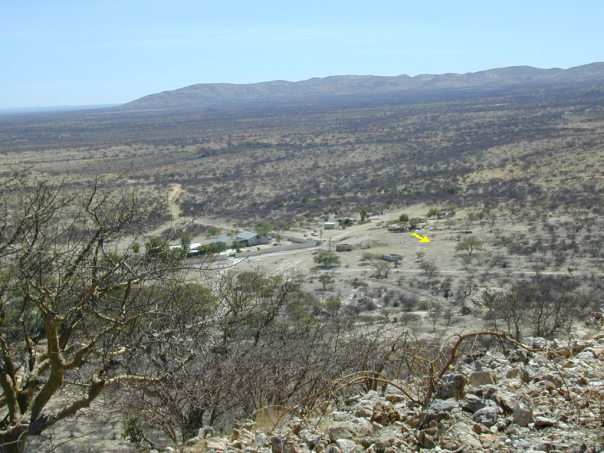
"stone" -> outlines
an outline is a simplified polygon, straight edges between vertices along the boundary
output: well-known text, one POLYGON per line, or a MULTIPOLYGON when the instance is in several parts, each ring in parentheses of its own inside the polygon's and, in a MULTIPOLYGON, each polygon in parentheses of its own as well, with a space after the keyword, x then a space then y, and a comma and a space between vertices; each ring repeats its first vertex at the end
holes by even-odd
POLYGON ((535 382, 539 382, 544 381, 551 382, 556 388, 560 388, 563 384, 564 383, 563 379, 559 376, 555 374, 547 372, 542 372, 538 374, 533 378, 534 383, 535 382))
POLYGON ((451 398, 460 399, 463 395, 463 391, 467 382, 466 378, 462 374, 456 373, 451 373, 443 376, 441 385, 437 393, 437 397, 441 399, 447 399, 451 398))
POLYGON ((335 443, 336 440, 340 439, 353 438, 354 434, 353 428, 349 425, 341 424, 337 424, 329 427, 327 431, 330 441, 335 443))
POLYGON ((555 419, 542 416, 539 416, 535 418, 534 426, 537 428, 543 428, 555 426, 558 423, 555 419))
POLYGON ((511 350, 507 357, 510 362, 513 363, 521 362, 522 363, 527 363, 529 360, 531 353, 529 352, 524 349, 511 350))
POLYGON ((338 422, 332 423, 327 432, 329 439, 332 443, 339 439, 351 439, 354 437, 363 437, 369 435, 373 431, 373 427, 369 420, 361 418, 352 418, 345 422, 338 422))
POLYGON ((513 423, 525 427, 529 425, 529 424, 533 422, 533 410, 531 400, 528 398, 519 398, 515 399, 515 404, 512 409, 513 413, 513 423))
POLYGON ((471 374, 469 378, 469 384, 475 387, 479 387, 485 385, 490 385, 496 383, 496 378, 494 374, 490 372, 486 371, 478 371, 471 374))
POLYGON ((494 434, 484 434, 480 435, 480 441, 483 447, 486 448, 490 448, 497 442, 498 438, 498 436, 494 434))
POLYGON ((429 435, 426 430, 421 430, 423 431, 420 431, 417 437, 417 441, 419 446, 423 448, 431 449, 437 446, 432 437, 432 436, 429 435))
POLYGON ((448 412, 454 409, 459 407, 458 403, 454 401, 448 401, 439 399, 435 399, 430 405, 430 410, 437 412, 448 412))
POLYGON ((373 409, 371 405, 366 404, 362 404, 356 407, 355 416, 359 417, 370 418, 371 418, 373 413, 373 409))
POLYGON ((515 367, 511 369, 506 373, 506 378, 511 379, 517 379, 524 383, 528 383, 530 380, 530 376, 527 370, 523 367, 515 367))
POLYGON ((486 405, 481 398, 473 394, 465 394, 461 402, 462 409, 467 411, 473 413, 481 409, 486 406, 486 405))
POLYGON ((376 422, 382 425, 390 425, 396 421, 400 421, 401 417, 398 411, 394 407, 391 403, 379 402, 374 406, 372 415, 371 416, 371 420, 376 422))
POLYGON ((489 400, 485 400, 485 406, 474 413, 472 417, 475 422, 481 423, 489 428, 497 423, 499 409, 495 402, 489 400))
POLYGON ((532 396, 538 396, 539 394, 547 392, 550 393, 556 390, 556 388, 555 384, 547 380, 544 380, 536 382, 532 388, 533 390, 530 392, 532 396))
POLYGON ((486 434, 490 433, 490 429, 483 425, 479 423, 475 423, 472 427, 472 431, 477 434, 486 434))
POLYGON ((397 403, 402 402, 406 400, 406 398, 404 395, 395 393, 390 394, 386 395, 386 400, 392 403, 397 403))
POLYGON ((363 449, 362 448, 350 439, 337 439, 336 444, 342 453, 354 453, 359 452, 363 449))
POLYGON ((497 397, 497 401, 503 409, 505 413, 512 414, 513 418, 512 423, 522 426, 526 426, 533 422, 533 406, 532 401, 529 397, 522 395, 502 394, 497 397))
POLYGON ((482 446, 477 435, 473 431, 469 425, 461 421, 453 424, 446 432, 443 436, 441 446, 449 450, 459 450, 462 448, 466 448, 471 449, 469 451, 482 449, 482 446))
POLYGON ((254 444, 256 447, 260 447, 264 446, 267 441, 268 437, 265 433, 258 433, 255 437, 254 444))
POLYGON ((576 359, 582 360, 586 362, 594 362, 596 359, 596 355, 593 351, 592 349, 586 349, 575 356, 576 359))
POLYGON ((227 439, 221 438, 208 438, 199 443, 197 446, 201 448, 201 451, 220 450, 226 450, 228 446, 227 443, 227 439))
POLYGON ((548 344, 547 340, 541 337, 528 337, 524 339, 526 343, 531 349, 540 350, 544 349, 547 345, 548 344))
POLYGON ((285 439, 279 438, 281 437, 273 436, 270 441, 271 445, 271 452, 274 453, 283 453, 285 449, 285 439))

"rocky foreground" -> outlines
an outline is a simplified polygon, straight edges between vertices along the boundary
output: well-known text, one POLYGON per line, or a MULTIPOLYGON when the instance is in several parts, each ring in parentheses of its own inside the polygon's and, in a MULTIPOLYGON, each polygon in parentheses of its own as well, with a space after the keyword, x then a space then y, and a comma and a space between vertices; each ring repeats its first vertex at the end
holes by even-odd
POLYGON ((425 411, 391 386, 381 393, 374 391, 336 401, 326 413, 304 419, 293 418, 282 427, 269 432, 251 422, 240 424, 229 437, 214 436, 206 430, 188 442, 185 451, 190 453, 213 452, 302 453, 309 452, 342 453, 363 452, 386 453, 422 451, 488 452, 604 452, 604 334, 601 329, 584 338, 563 342, 558 340, 548 341, 542 338, 528 338, 524 343, 531 351, 520 348, 505 352, 484 351, 461 357, 453 371, 445 376, 436 396, 425 411))

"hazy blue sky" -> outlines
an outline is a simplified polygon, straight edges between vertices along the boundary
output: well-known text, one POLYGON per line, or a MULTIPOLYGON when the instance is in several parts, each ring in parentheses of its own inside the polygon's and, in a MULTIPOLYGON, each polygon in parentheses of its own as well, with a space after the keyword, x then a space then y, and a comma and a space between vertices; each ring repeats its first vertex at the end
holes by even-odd
POLYGON ((507 0, 503 1, 423 0, 302 0, 197 1, 180 0, 0 0, 0 107, 119 103, 155 92, 203 82, 228 82, 243 83, 278 79, 295 80, 338 74, 411 75, 422 73, 464 72, 513 65, 530 65, 540 67, 567 67, 604 60, 604 0, 507 0))

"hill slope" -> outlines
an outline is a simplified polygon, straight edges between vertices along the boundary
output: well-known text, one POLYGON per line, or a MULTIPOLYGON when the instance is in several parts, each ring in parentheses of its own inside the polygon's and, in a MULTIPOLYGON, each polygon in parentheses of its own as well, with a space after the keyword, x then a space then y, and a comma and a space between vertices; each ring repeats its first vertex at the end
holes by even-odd
POLYGON ((463 74, 420 75, 413 77, 403 75, 390 77, 386 76, 333 76, 322 78, 314 78, 298 82, 292 82, 279 80, 252 84, 229 84, 225 83, 207 84, 197 84, 175 90, 152 94, 126 104, 120 108, 129 110, 197 108, 265 101, 319 99, 323 97, 335 96, 366 95, 405 92, 423 92, 449 90, 487 90, 516 87, 540 86, 579 82, 602 81, 604 77, 604 63, 594 63, 567 69, 541 69, 525 66, 508 67, 463 74))

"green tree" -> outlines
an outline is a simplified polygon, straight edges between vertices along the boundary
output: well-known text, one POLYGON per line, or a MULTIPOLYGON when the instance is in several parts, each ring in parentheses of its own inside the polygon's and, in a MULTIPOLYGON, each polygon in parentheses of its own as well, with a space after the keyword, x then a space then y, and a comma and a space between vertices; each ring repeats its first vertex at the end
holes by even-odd
POLYGON ((325 309, 330 316, 333 317, 338 313, 342 306, 342 304, 341 300, 336 298, 337 299, 329 299, 325 301, 324 305, 325 309))
POLYGON ((430 218, 437 216, 438 212, 438 209, 436 208, 430 208, 428 212, 427 213, 427 217, 430 218))
POLYGON ((147 256, 152 257, 166 257, 169 251, 169 247, 167 241, 160 237, 152 237, 145 245, 146 252, 147 256))
POLYGON ((353 221, 349 218, 345 218, 347 219, 344 219, 339 222, 342 229, 344 229, 353 225, 353 221))
POLYGON ((325 291, 327 290, 327 286, 332 284, 336 281, 335 280, 332 275, 328 274, 321 274, 318 279, 321 284, 322 284, 324 292, 325 291))
POLYGON ((363 208, 360 212, 360 222, 364 224, 367 219, 368 214, 366 210, 364 209, 363 208))
POLYGON ((365 252, 362 253, 361 262, 365 262, 369 261, 369 262, 373 261, 376 257, 377 256, 373 253, 365 251, 365 252))
POLYGON ((314 260, 316 264, 321 264, 324 269, 331 267, 338 266, 340 263, 340 259, 334 251, 328 250, 321 250, 318 254, 314 256, 314 260))
POLYGON ((406 213, 402 213, 399 217, 399 222, 404 223, 410 222, 409 221, 409 217, 406 213))
POLYGON ((391 269, 391 264, 383 259, 377 257, 371 261, 373 266, 376 271, 376 278, 387 278, 389 273, 391 269))
POLYGON ((180 244, 182 249, 185 253, 189 251, 192 240, 192 236, 190 232, 186 231, 184 231, 181 236, 180 240, 180 244))
POLYGON ((266 221, 262 221, 257 224, 256 225, 255 229, 256 233, 260 236, 268 236, 271 232, 273 228, 271 224, 266 221))
POLYGON ((480 250, 484 250, 484 243, 478 239, 473 237, 469 237, 459 242, 456 246, 456 252, 461 253, 465 253, 470 258, 475 252, 480 250))
POLYGON ((208 226, 206 231, 207 235, 211 238, 217 236, 221 231, 221 229, 217 227, 213 226, 208 226))
POLYGON ((409 218, 409 223, 410 227, 415 227, 420 223, 422 222, 422 219, 418 218, 411 218, 410 220, 409 218))

